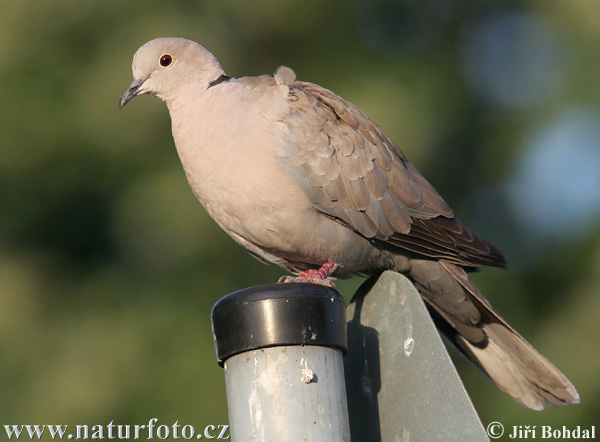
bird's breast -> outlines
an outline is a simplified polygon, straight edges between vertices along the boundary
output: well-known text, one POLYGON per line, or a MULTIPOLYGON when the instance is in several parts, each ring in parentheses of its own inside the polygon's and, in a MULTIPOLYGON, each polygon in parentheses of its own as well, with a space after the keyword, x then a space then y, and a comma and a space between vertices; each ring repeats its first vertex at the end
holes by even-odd
MULTIPOLYGON (((240 94, 206 94, 192 104, 178 106, 176 102, 169 106, 173 125, 173 133, 178 153, 192 191, 211 216, 229 235, 241 237, 269 246, 286 241, 294 234, 288 217, 310 209, 310 203, 285 170, 279 156, 279 138, 275 132, 271 116, 255 103, 243 100, 240 94)), ((275 114, 275 109, 270 109, 271 114, 275 114)))

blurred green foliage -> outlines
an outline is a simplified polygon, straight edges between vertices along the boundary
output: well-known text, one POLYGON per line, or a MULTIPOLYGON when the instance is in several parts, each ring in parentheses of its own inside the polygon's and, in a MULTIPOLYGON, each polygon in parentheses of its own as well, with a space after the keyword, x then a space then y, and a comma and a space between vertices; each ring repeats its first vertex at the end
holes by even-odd
MULTIPOLYGON (((281 272, 257 262, 218 229, 191 194, 174 149, 166 107, 153 97, 140 97, 119 113, 117 101, 131 80, 130 63, 134 51, 146 41, 159 36, 181 36, 200 42, 215 54, 232 77, 273 72, 281 64, 292 67, 300 79, 321 84, 357 104, 390 135, 468 225, 505 250, 512 271, 486 270, 474 276, 478 285, 505 317, 570 378, 581 395, 581 405, 535 412, 520 407, 457 356, 457 365, 485 425, 493 419, 507 425, 595 425, 600 414, 599 342, 600 232, 597 220, 581 234, 538 238, 520 225, 502 190, 516 169, 525 140, 541 125, 576 103, 600 106, 598 4, 577 0, 570 2, 347 1, 343 2, 265 0, 88 2, 31 0, 24 2, 4 1, 0 7, 1 110, 0 127, 0 424, 145 424, 153 416, 169 426, 177 421, 199 427, 227 422, 223 375, 215 360, 210 323, 210 308, 222 296, 237 289, 276 281, 281 272), (547 23, 561 45, 561 84, 534 104, 512 108, 487 100, 471 87, 464 66, 464 41, 470 30, 506 14, 522 14, 547 23)), ((349 299, 361 280, 339 282, 339 290, 349 299)))

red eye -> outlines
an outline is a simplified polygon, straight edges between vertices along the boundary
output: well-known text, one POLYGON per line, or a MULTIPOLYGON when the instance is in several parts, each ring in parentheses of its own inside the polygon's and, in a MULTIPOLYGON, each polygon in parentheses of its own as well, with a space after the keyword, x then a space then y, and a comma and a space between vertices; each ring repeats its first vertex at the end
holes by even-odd
POLYGON ((173 60, 171 55, 167 54, 165 54, 160 57, 160 61, 159 62, 162 67, 167 67, 171 64, 173 60))

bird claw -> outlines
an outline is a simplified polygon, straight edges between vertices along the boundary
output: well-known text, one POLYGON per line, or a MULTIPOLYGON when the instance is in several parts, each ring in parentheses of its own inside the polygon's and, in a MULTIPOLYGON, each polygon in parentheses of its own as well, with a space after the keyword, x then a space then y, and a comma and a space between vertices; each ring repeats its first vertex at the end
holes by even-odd
POLYGON ((336 287, 333 281, 329 279, 313 278, 307 278, 296 276, 290 276, 286 275, 279 278, 278 283, 301 283, 316 284, 332 288, 336 287))
POLYGON ((277 281, 280 283, 305 283, 316 284, 328 287, 335 288, 335 285, 332 280, 328 279, 339 267, 337 264, 326 261, 319 269, 311 268, 308 269, 299 276, 283 276, 277 281))

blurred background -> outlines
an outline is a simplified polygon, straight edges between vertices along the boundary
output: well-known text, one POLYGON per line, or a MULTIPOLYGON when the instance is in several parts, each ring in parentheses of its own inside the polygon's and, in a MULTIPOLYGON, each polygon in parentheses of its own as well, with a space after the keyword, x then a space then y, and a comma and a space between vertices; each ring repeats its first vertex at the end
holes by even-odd
MULTIPOLYGON (((162 424, 203 425, 227 423, 223 373, 216 363, 210 324, 210 308, 219 298, 237 289, 276 281, 282 272, 259 263, 222 232, 197 202, 188 187, 173 144, 167 107, 154 97, 139 97, 119 113, 118 100, 131 81, 131 57, 141 44, 158 36, 181 36, 200 42, 215 54, 231 77, 272 73, 281 64, 292 67, 300 80, 318 83, 356 104, 384 129, 443 196, 463 222, 501 248, 507 256, 510 271, 486 270, 474 275, 475 282, 507 320, 568 376, 581 394, 581 405, 535 412, 519 406, 454 353, 456 363, 484 424, 497 420, 506 425, 595 425, 600 414, 600 270, 600 4, 579 0, 567 2, 522 1, 454 2, 447 0, 397 1, 383 0, 335 2, 266 0, 85 2, 32 0, 25 2, 2 2, 0 9, 0 141, 0 424, 145 424, 155 416, 162 424)), ((362 281, 358 279, 337 284, 348 300, 362 281)))

